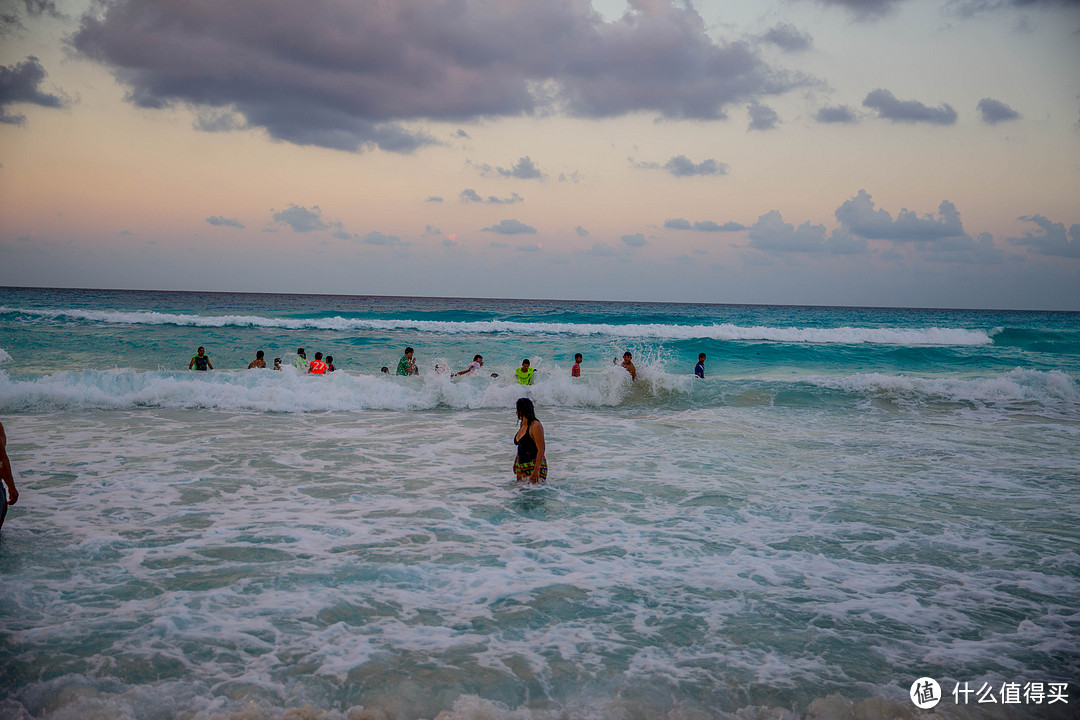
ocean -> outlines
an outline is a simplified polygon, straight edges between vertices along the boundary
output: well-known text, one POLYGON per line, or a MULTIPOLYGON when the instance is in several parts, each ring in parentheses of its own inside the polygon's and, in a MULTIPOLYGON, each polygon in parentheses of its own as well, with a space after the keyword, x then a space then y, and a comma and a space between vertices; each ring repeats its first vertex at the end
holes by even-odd
POLYGON ((1070 313, 188 293, 0 288, 0 409, 21 498, 9 511, 0 539, 0 717, 69 719, 574 720, 858 718, 1078 717, 1080 702, 1080 314, 1070 313), (545 429, 550 473, 546 485, 519 485, 511 472, 516 398, 530 396, 545 429), (300 375, 291 366, 300 347, 333 355, 336 373, 300 375), (911 696, 920 677, 940 684, 934 710, 917 710, 911 696), (405 346, 415 347, 420 377, 391 376, 405 346), (259 349, 284 361, 284 371, 245 369, 259 349), (450 378, 479 352, 490 376, 450 378), (537 370, 533 386, 517 386, 512 373, 526 357, 537 370), (186 367, 201 344, 215 369, 201 374, 186 367), (612 361, 633 352, 637 381, 612 361), (707 355, 704 380, 692 376, 699 352, 707 355), (584 355, 581 378, 569 377, 575 352, 584 355))

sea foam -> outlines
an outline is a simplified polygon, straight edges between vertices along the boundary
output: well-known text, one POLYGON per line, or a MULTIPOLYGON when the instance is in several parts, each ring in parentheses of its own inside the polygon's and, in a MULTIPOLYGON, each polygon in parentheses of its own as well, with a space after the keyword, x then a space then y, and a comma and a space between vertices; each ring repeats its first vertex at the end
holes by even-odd
POLYGON ((69 309, 47 310, 0 307, 0 313, 59 320, 135 325, 169 325, 212 328, 236 327, 275 328, 290 330, 371 331, 409 331, 439 334, 500 334, 600 336, 662 340, 708 339, 734 341, 763 341, 783 343, 967 346, 987 345, 992 343, 991 333, 984 330, 934 327, 920 328, 880 328, 843 326, 830 328, 747 326, 724 323, 705 325, 638 323, 629 324, 524 322, 496 320, 484 321, 442 321, 395 319, 361 319, 339 317, 299 319, 266 317, 254 315, 206 315, 151 312, 128 312, 69 309))

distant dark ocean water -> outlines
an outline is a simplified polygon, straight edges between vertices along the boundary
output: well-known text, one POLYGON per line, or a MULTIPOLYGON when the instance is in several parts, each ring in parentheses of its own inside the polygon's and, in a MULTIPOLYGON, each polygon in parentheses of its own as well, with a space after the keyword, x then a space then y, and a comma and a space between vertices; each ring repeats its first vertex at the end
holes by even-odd
POLYGON ((946 717, 986 717, 986 705, 956 703, 952 689, 1021 683, 1068 683, 1069 704, 997 704, 991 717, 1074 717, 1080 696, 1080 314, 1015 312, 0 289, 0 410, 23 498, 8 512, 0 552, 0 718, 278 718, 296 707, 320 718, 669 718, 890 717, 915 711, 907 692, 916 677, 934 677, 947 696, 935 710, 946 717), (523 489, 512 480, 514 400, 530 395, 548 434, 548 485, 523 489), (327 377, 300 376, 291 367, 299 346, 333 355, 338 371, 327 377), (462 370, 477 352, 497 377, 451 378, 434 367, 462 370), (421 377, 389 377, 406 345, 416 348, 421 377), (259 349, 284 360, 284 372, 243 370, 259 349), (533 387, 515 385, 512 372, 526 356, 537 370, 533 387), (185 369, 200 344, 216 369, 202 374, 185 369), (611 362, 628 349, 635 356, 637 382, 611 362), (704 381, 691 376, 699 351, 708 354, 704 381), (581 379, 568 376, 576 351, 585 355, 581 379))

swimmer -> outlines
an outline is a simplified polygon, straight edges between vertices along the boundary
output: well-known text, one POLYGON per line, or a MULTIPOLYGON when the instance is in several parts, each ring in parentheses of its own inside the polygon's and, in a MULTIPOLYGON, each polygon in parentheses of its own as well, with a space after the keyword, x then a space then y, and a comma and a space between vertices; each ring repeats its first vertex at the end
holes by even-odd
POLYGON ((19 493, 16 487, 9 459, 6 452, 6 435, 2 423, 0 423, 0 476, 6 489, 6 496, 3 488, 0 488, 0 527, 1 529, 7 512, 7 506, 17 504, 19 497, 19 493))
POLYGON ((293 364, 293 365, 298 372, 304 373, 308 372, 308 363, 306 356, 305 349, 301 346, 297 351, 297 357, 293 364))
POLYGON ((704 371, 704 365, 706 358, 706 353, 700 353, 698 358, 698 362, 694 369, 694 373, 696 377, 704 379, 705 376, 704 371))
POLYGON ((628 351, 624 353, 622 367, 628 371, 631 377, 632 381, 636 381, 636 368, 632 361, 632 354, 628 351))
POLYGON ((572 365, 571 374, 572 377, 580 377, 580 373, 581 371, 580 366, 583 360, 582 354, 578 353, 574 355, 575 362, 573 366, 572 365))
POLYGON ((247 369, 266 369, 266 364, 264 358, 264 350, 259 350, 256 355, 256 359, 249 364, 247 369))
POLYGON ((200 346, 197 350, 197 354, 192 357, 188 369, 191 370, 193 365, 197 371, 205 371, 208 369, 214 369, 207 355, 206 356, 204 347, 200 346))
POLYGON ((533 377, 535 369, 530 367, 530 359, 524 359, 520 368, 518 368, 515 372, 518 384, 523 385, 532 385, 533 377))
POLYGON ((416 363, 413 357, 414 351, 412 347, 406 347, 403 355, 400 359, 396 369, 396 374, 400 376, 418 375, 419 373, 416 363))
POLYGON ((483 356, 478 354, 474 356, 473 362, 468 365, 465 370, 453 374, 451 377, 455 377, 470 374, 474 372, 478 372, 483 366, 483 356))
POLYGON ((328 355, 324 358, 327 365, 327 372, 334 372, 336 369, 333 363, 333 357, 328 355))
POLYGON ((382 366, 380 372, 383 374, 385 374, 389 375, 389 369, 387 366, 382 366))
POLYGON ((549 472, 546 460, 546 446, 543 426, 536 417, 532 401, 528 398, 519 398, 516 404, 516 411, 519 422, 519 428, 513 441, 518 448, 513 467, 517 481, 527 480, 533 484, 544 483, 549 472))
POLYGON ((276 370, 281 371, 282 369, 282 364, 281 366, 282 359, 280 358, 275 358, 273 362, 274 362, 274 364, 273 369, 276 370))
POLYGON ((327 371, 327 364, 322 359, 322 352, 315 352, 315 359, 310 364, 308 370, 309 374, 325 374, 327 371))

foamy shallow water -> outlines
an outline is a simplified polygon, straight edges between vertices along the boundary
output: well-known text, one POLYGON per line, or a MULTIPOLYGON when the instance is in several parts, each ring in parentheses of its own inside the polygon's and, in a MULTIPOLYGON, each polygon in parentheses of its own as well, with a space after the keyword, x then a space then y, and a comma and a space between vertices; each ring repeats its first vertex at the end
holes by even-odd
POLYGON ((1080 692, 1080 314, 929 311, 24 290, 0 288, 0 410, 22 494, 0 535, 0 719, 291 720, 702 720, 706 719, 1076 717, 1080 692), (510 471, 515 399, 531 396, 547 429, 551 475, 546 487, 518 487, 510 471), (1069 704, 957 705, 950 694, 955 684, 1068 683, 1069 704), (285 358, 300 345, 334 354, 340 371, 326 378, 244 369, 258 347, 285 358), (931 713, 916 712, 907 691, 921 675, 938 679, 947 698, 931 713), (431 372, 436 363, 459 369, 477 351, 500 378, 451 379, 431 372), (417 379, 381 375, 406 345, 416 346, 423 374, 417 379), (523 389, 510 380, 522 356, 538 367, 536 385, 523 389), (186 372, 191 350, 205 344, 217 370, 186 372), (609 363, 626 349, 634 351, 639 381, 609 363), (709 353, 705 381, 689 374, 699 352, 709 353), (567 376, 574 351, 586 355, 582 379, 567 376))
POLYGON ((1080 427, 1015 416, 984 424, 950 414, 926 417, 888 410, 848 416, 808 409, 750 407, 655 413, 557 409, 545 414, 553 473, 547 487, 517 487, 509 470, 515 418, 506 410, 275 414, 159 410, 67 413, 20 418, 10 437, 25 494, 2 540, 3 674, 16 681, 2 708, 43 717, 204 717, 247 711, 268 718, 307 704, 319 712, 382 711, 388 716, 515 717, 514 712, 555 713, 552 717, 696 717, 715 717, 752 708, 802 712, 831 694, 905 709, 907 686, 921 674, 956 681, 1074 681, 1080 668, 1077 474, 1069 456, 1032 457, 1032 448, 1075 446, 1080 427))

